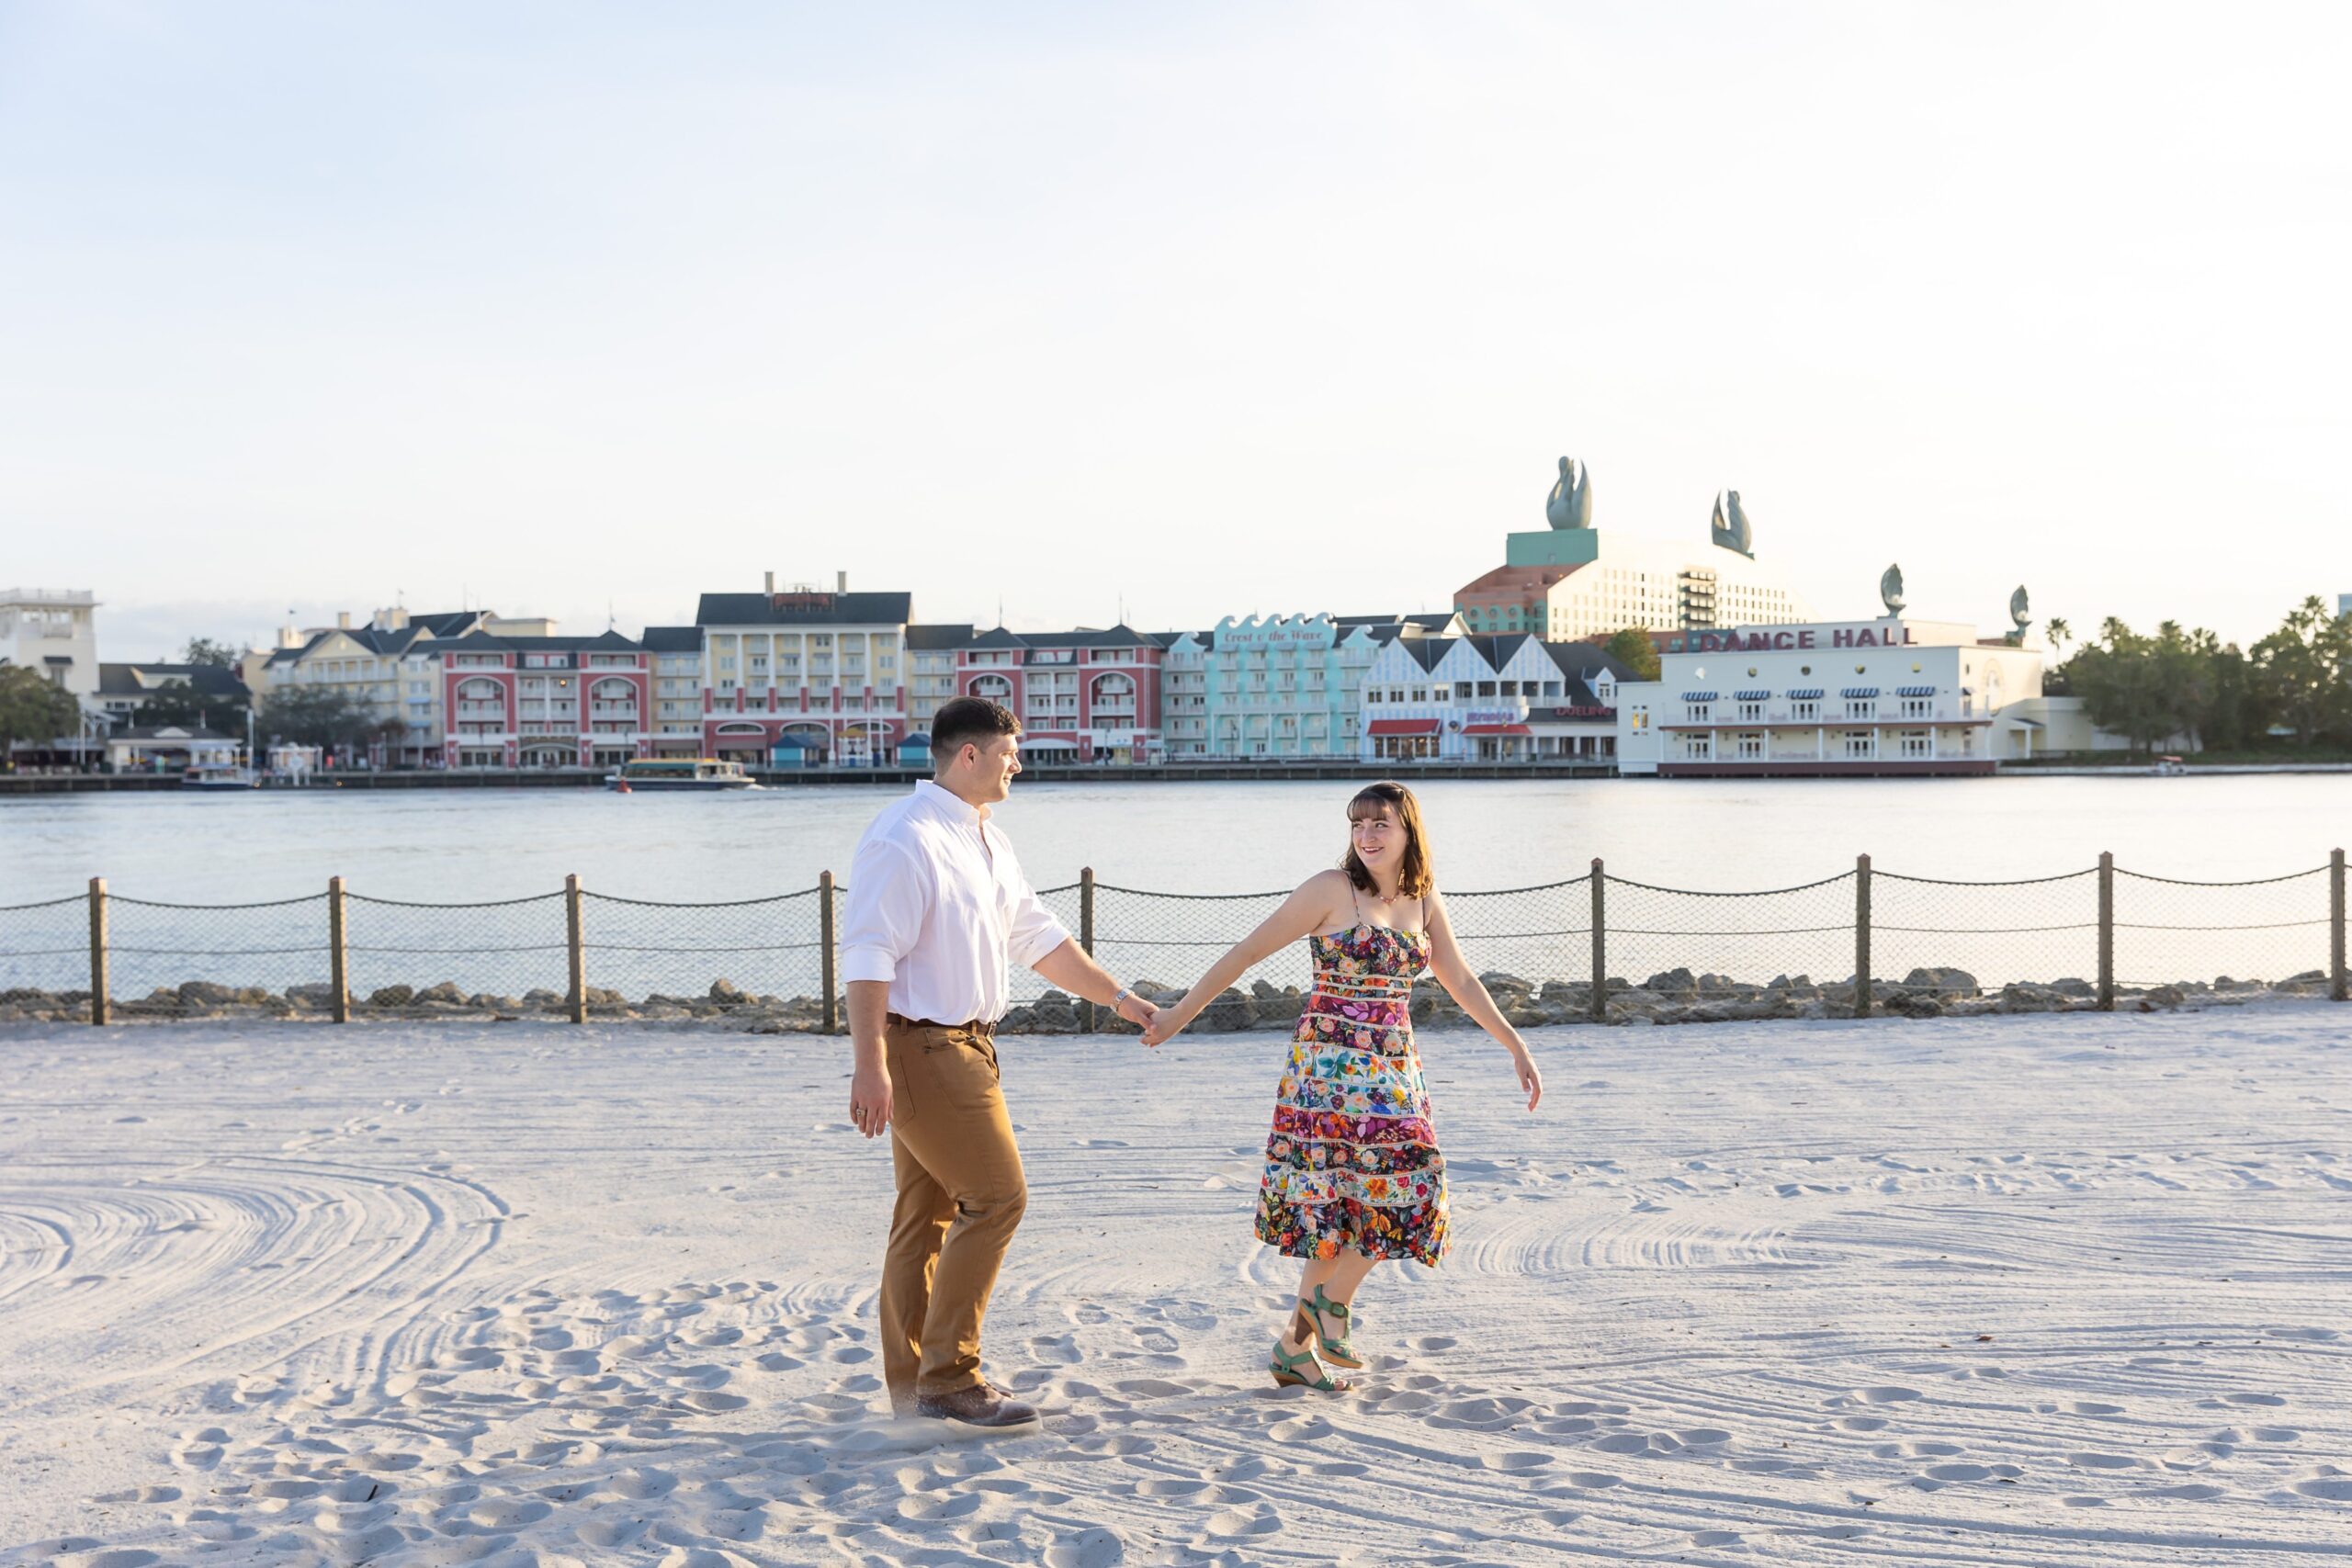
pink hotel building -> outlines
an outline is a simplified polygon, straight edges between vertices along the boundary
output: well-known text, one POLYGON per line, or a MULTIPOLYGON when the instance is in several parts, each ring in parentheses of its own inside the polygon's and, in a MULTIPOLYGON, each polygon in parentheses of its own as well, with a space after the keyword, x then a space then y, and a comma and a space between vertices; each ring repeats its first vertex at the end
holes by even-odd
POLYGON ((1165 642, 1125 627, 1038 635, 911 624, 910 593, 852 592, 843 575, 830 592, 799 586, 778 591, 772 573, 763 592, 704 594, 691 626, 650 627, 645 633, 655 684, 647 754, 721 756, 763 767, 773 761, 822 766, 926 765, 929 717, 950 694, 989 696, 1016 712, 1024 726, 1023 751, 1043 761, 1124 762, 1162 760, 1159 675, 1165 642))

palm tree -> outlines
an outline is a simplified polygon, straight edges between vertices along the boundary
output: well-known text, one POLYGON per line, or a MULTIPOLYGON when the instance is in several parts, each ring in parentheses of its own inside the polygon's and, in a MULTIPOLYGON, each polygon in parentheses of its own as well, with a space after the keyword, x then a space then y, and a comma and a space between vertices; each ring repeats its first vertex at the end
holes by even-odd
POLYGON ((2045 622, 2045 634, 2053 649, 2062 653, 2065 644, 2073 639, 2073 634, 2069 623, 2063 617, 2052 616, 2045 622))

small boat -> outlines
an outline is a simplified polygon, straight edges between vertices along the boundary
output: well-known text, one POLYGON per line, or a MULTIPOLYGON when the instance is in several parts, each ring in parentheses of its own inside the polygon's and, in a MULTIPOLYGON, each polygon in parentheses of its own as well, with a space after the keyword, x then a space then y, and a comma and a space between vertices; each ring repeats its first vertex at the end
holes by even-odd
POLYGON ((629 761, 606 776, 605 783, 609 789, 632 793, 640 790, 723 790, 753 788, 757 786, 740 762, 707 758, 689 760, 641 760, 629 761))
POLYGON ((2186 773, 2187 770, 2184 760, 2180 755, 2157 755, 2151 772, 2156 776, 2178 776, 2186 773))
POLYGON ((186 769, 180 785, 187 789, 211 790, 247 790, 258 787, 258 778, 252 769, 241 765, 226 763, 199 763, 186 769))

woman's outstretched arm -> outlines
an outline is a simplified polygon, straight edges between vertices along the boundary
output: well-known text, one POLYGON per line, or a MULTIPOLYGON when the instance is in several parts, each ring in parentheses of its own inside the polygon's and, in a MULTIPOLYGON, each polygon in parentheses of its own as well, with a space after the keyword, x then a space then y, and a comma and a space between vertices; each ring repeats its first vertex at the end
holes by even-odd
POLYGON ((1432 973, 1461 1008, 1489 1034, 1510 1050, 1521 1088, 1528 1093, 1528 1109, 1533 1111, 1541 1098, 1541 1078, 1523 1039, 1500 1012, 1487 990, 1468 965, 1452 931, 1442 896, 1432 891, 1428 899, 1432 973))
POLYGON ((1345 873, 1332 869, 1317 874, 1302 885, 1257 928, 1221 956, 1181 1000, 1161 1010, 1145 1036, 1148 1043, 1156 1045, 1177 1033, 1246 972, 1287 946, 1329 923, 1347 887, 1345 873))

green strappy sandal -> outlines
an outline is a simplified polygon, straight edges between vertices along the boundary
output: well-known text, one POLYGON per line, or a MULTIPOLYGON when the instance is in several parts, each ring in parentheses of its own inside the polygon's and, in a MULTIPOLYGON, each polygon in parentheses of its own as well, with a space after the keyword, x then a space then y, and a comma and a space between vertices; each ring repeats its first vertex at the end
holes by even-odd
POLYGON ((1313 1337, 1318 1345, 1322 1359, 1345 1369, 1359 1370, 1365 1364, 1353 1349, 1348 1337, 1352 1325, 1351 1308, 1347 1304, 1330 1301, 1320 1283, 1316 1286, 1312 1302, 1301 1297, 1297 1303, 1296 1316, 1305 1328, 1298 1337, 1313 1337), (1323 1332, 1322 1320, 1326 1315, 1337 1319, 1341 1327, 1341 1335, 1336 1338, 1323 1332))
POLYGON ((1277 1386, 1301 1386, 1329 1393, 1344 1393, 1351 1386, 1346 1380, 1335 1380, 1320 1367, 1312 1346, 1306 1347, 1295 1355, 1285 1355, 1278 1340, 1272 1353, 1269 1370, 1277 1386), (1314 1368, 1317 1375, 1311 1379, 1298 1370, 1302 1363, 1314 1368))

